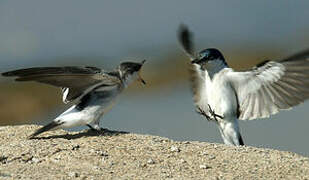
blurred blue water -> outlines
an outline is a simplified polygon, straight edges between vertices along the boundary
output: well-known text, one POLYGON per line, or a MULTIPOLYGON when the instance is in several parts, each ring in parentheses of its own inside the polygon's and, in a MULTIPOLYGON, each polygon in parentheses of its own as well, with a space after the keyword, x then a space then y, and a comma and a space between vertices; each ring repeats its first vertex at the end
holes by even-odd
POLYGON ((195 34, 199 48, 211 47, 216 46, 224 52, 239 48, 244 52, 248 51, 259 52, 259 50, 280 51, 284 56, 308 47, 309 40, 308 35, 309 23, 307 19, 309 15, 309 1, 302 0, 296 1, 285 0, 279 1, 270 1, 266 0, 254 1, 227 0, 211 1, 198 0, 193 2, 184 0, 167 1, 163 0, 149 1, 134 0, 128 1, 97 1, 67 0, 39 1, 33 0, 21 1, 1 0, 0 5, 0 72, 10 68, 38 65, 42 66, 51 64, 57 58, 86 57, 105 57, 104 61, 109 61, 113 66, 119 62, 119 58, 139 58, 160 57, 168 55, 172 52, 180 50, 176 38, 176 31, 180 23, 187 23, 195 34))

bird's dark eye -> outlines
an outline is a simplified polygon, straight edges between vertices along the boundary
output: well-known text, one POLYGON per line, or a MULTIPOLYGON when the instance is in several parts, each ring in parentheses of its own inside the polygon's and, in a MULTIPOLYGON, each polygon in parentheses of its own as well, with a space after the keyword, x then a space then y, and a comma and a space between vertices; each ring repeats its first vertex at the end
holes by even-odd
POLYGON ((134 69, 130 69, 129 68, 128 73, 132 74, 136 71, 134 69))
POLYGON ((215 56, 209 56, 208 59, 210 60, 214 60, 215 58, 215 56))
POLYGON ((217 49, 211 48, 207 49, 206 49, 200 52, 199 55, 199 59, 202 60, 202 59, 206 61, 210 61, 218 59, 224 59, 224 58, 220 52, 217 49))
POLYGON ((209 54, 203 53, 199 55, 200 57, 200 59, 206 59, 204 58, 208 59, 208 55, 209 54))

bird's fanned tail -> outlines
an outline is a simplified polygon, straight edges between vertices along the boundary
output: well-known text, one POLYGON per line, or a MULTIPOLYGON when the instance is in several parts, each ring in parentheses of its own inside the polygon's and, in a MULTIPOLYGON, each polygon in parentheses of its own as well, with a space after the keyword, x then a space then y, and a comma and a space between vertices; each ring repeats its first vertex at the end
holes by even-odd
POLYGON ((218 122, 218 126, 223 140, 225 144, 230 145, 236 145, 234 146, 244 145, 244 142, 240 133, 239 126, 238 127, 238 122, 237 120, 233 121, 228 121, 228 120, 224 122, 218 122))

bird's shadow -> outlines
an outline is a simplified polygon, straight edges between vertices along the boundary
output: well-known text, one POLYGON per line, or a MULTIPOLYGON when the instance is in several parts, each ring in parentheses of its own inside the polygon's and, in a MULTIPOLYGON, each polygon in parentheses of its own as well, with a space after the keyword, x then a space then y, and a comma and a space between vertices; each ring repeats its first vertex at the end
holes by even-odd
POLYGON ((100 131, 94 130, 89 129, 89 130, 84 131, 79 133, 73 134, 54 135, 53 135, 45 137, 30 137, 29 139, 45 140, 48 139, 56 139, 60 138, 69 140, 73 139, 77 139, 83 137, 100 136, 117 136, 123 134, 127 134, 130 132, 119 131, 115 131, 106 129, 98 130, 100 131))

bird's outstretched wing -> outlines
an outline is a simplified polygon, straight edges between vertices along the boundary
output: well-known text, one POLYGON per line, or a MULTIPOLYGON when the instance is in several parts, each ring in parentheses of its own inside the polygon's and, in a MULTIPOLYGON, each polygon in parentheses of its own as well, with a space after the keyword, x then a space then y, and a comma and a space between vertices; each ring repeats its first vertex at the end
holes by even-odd
POLYGON ((66 103, 80 98, 91 90, 99 85, 104 85, 112 86, 116 84, 120 81, 118 77, 111 76, 105 73, 101 69, 94 67, 82 67, 68 66, 66 67, 38 67, 25 69, 21 69, 2 73, 3 76, 13 76, 11 77, 17 76, 16 81, 34 81, 51 85, 62 88, 63 96, 63 101, 66 103))
MULTIPOLYGON (((190 63, 189 66, 190 80, 191 84, 191 88, 193 92, 193 99, 197 109, 196 109, 198 113, 204 114, 208 116, 211 116, 209 109, 207 98, 207 91, 205 81, 206 83, 205 79, 208 74, 206 74, 200 69, 199 65, 190 63)), ((179 28, 178 33, 178 38, 180 43, 183 48, 184 51, 189 57, 191 61, 195 59, 196 57, 194 47, 193 38, 193 34, 189 31, 188 27, 182 24, 179 28)))
POLYGON ((309 96, 309 49, 300 53, 280 61, 266 61, 258 65, 249 71, 241 72, 229 72, 227 75, 236 92, 240 108, 240 114, 239 119, 244 120, 249 120, 259 118, 264 118, 276 113, 280 110, 284 109, 288 109, 305 101, 309 96))

